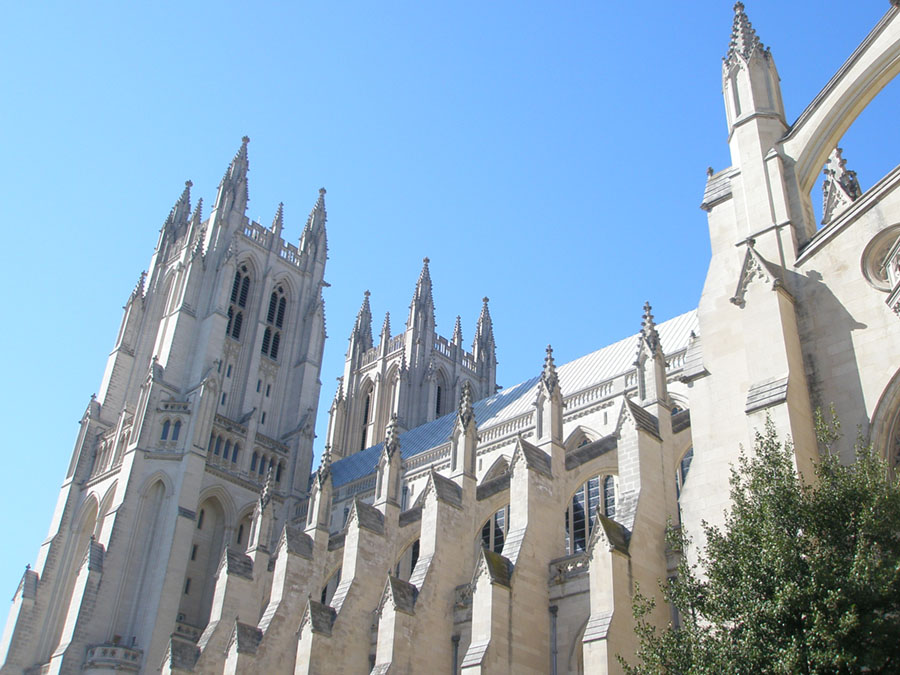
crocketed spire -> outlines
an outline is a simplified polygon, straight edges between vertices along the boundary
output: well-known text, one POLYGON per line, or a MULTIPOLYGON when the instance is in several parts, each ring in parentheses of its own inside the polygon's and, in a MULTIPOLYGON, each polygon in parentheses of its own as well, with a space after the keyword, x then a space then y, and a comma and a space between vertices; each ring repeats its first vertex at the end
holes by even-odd
POLYGON ((660 342, 654 318, 651 312, 652 308, 649 302, 644 303, 641 328, 641 335, 639 343, 639 352, 642 345, 646 344, 651 352, 654 353, 660 349, 660 342))
POLYGON ((492 344, 494 339, 493 336, 492 321, 488 305, 489 301, 489 297, 483 297, 483 304, 476 328, 476 331, 473 343, 473 352, 478 345, 485 345, 492 344))
POLYGON ((191 208, 190 203, 192 182, 187 180, 183 191, 178 199, 175 203, 166 220, 165 226, 179 227, 189 221, 191 213, 191 208))
POLYGON ((325 204, 325 197, 326 191, 324 187, 319 189, 319 196, 311 211, 301 235, 299 247, 301 252, 318 256, 327 254, 327 245, 326 230, 327 214, 325 204))
POLYGON ((738 56, 746 62, 756 50, 765 51, 765 47, 761 43, 744 10, 743 2, 737 2, 734 6, 734 18, 729 48, 724 60, 730 65, 738 56))
POLYGON ((215 207, 226 211, 235 209, 241 213, 245 212, 249 197, 247 175, 249 168, 247 146, 250 140, 248 136, 243 136, 242 144, 226 171, 219 186, 215 207))
POLYGON ((277 236, 280 236, 281 231, 283 230, 284 220, 284 207, 283 202, 280 202, 276 211, 271 228, 272 231, 276 233, 277 236))
POLYGON ((430 274, 429 265, 430 259, 426 256, 423 260, 423 266, 419 276, 413 298, 413 304, 433 304, 432 285, 430 274))
POLYGON ((836 147, 827 160, 824 169, 825 178, 823 182, 823 196, 822 225, 827 224, 841 211, 861 196, 862 192, 855 171, 846 169, 846 160, 842 157, 842 148, 836 147))
POLYGON ((274 473, 272 465, 270 463, 265 481, 259 496, 259 504, 260 512, 264 512, 271 499, 271 494, 273 489, 274 473))
POLYGON ((541 378, 541 382, 548 392, 553 393, 559 385, 559 380, 553 356, 553 350, 551 345, 547 345, 546 352, 541 378))
POLYGON ((386 312, 382 327, 381 332, 382 341, 391 339, 391 333, 390 312, 386 312))
POLYGON ((451 341, 454 345, 461 346, 463 339, 461 325, 461 317, 457 315, 453 332, 451 341))
POLYGON ((470 381, 466 380, 462 388, 459 405, 458 414, 458 420, 463 428, 468 428, 470 424, 474 423, 475 419, 473 404, 474 397, 470 381))
POLYGON ((330 445, 326 445, 320 460, 320 464, 316 473, 316 478, 320 484, 324 483, 328 476, 330 475, 331 471, 332 458, 330 445))
POLYGON ((389 422, 386 428, 383 446, 385 452, 390 459, 400 447, 399 440, 399 432, 398 417, 396 413, 392 414, 389 422))
POLYGON ((372 329, 372 316, 369 301, 370 293, 367 289, 364 293, 364 300, 358 313, 351 338, 351 342, 354 337, 358 340, 363 350, 367 350, 373 346, 372 329))

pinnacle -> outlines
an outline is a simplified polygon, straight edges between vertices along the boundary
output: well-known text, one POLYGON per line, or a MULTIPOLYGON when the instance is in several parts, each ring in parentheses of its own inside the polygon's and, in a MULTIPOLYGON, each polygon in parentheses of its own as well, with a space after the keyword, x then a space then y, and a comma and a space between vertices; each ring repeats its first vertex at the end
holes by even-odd
POLYGON ((764 50, 764 48, 744 11, 744 6, 742 2, 737 2, 734 6, 735 13, 729 47, 724 61, 731 62, 737 55, 747 61, 756 49, 764 50))
POLYGON ((653 353, 660 348, 660 341, 649 301, 644 303, 641 327, 641 342, 642 344, 645 340, 653 353))
POLYGON ((457 315, 454 329, 451 342, 454 344, 461 345, 463 339, 462 335, 461 322, 461 317, 457 315))
POLYGON ((330 470, 332 462, 331 447, 330 445, 326 445, 322 454, 319 467, 316 473, 319 481, 324 483, 324 481, 330 473, 330 470))
POLYGON ((280 202, 277 208, 276 213, 274 217, 272 227, 271 229, 276 232, 280 232, 283 228, 283 218, 284 206, 283 202, 280 202))
POLYGON ((392 457, 399 447, 399 438, 398 417, 396 413, 393 413, 386 428, 383 446, 389 457, 392 457))
POLYGON ((470 381, 466 380, 461 391, 458 415, 458 419, 465 427, 474 419, 473 394, 470 381))
POLYGON ((386 312, 381 332, 382 336, 387 336, 389 339, 391 334, 390 313, 389 312, 386 312))
POLYGON ((553 351, 552 346, 548 344, 546 352, 541 380, 548 390, 552 392, 558 385, 558 376, 553 356, 553 351))
POLYGON ((265 482, 260 493, 259 502, 260 511, 264 511, 271 499, 271 494, 273 487, 274 475, 272 466, 270 463, 267 473, 265 482))

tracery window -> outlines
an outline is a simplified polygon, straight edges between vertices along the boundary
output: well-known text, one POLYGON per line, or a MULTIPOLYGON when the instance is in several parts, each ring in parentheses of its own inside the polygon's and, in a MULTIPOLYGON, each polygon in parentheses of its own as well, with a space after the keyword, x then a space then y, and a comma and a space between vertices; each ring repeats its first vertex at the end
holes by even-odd
POLYGON ((595 517, 598 511, 604 515, 611 518, 615 517, 615 480, 613 476, 595 476, 586 481, 574 494, 570 505, 565 514, 565 524, 566 546, 568 554, 572 554, 584 551, 595 524, 595 517))
POLYGON ((499 510, 484 523, 481 530, 481 543, 483 547, 497 553, 502 553, 503 548, 506 538, 509 520, 509 504, 499 510))
POLYGON ((266 326, 263 337, 262 348, 262 353, 272 359, 277 360, 280 344, 281 329, 283 328, 286 309, 286 300, 283 287, 278 284, 271 294, 266 319, 266 326))
POLYGON ((240 340, 244 311, 247 307, 251 282, 248 269, 246 263, 236 270, 230 298, 230 303, 228 311, 228 321, 226 329, 226 334, 230 337, 236 340, 240 340))

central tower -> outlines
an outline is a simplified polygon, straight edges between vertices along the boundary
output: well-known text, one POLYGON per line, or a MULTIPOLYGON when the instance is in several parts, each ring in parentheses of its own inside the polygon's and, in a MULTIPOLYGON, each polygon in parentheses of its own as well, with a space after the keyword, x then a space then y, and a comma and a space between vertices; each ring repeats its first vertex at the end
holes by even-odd
POLYGON ((245 214, 248 198, 248 141, 246 136, 222 179, 209 218, 202 217, 202 199, 192 208, 189 181, 163 224, 150 265, 126 301, 124 316, 98 392, 87 406, 50 530, 34 570, 25 571, 0 650, 3 672, 18 672, 38 665, 45 672, 96 672, 91 655, 116 645, 124 663, 150 672, 159 666, 171 636, 197 642, 209 622, 216 576, 226 551, 266 552, 272 545, 266 535, 279 531, 307 496, 324 337, 323 290, 327 254, 325 192, 322 188, 296 246, 283 240, 284 212, 279 204, 270 228, 249 220, 245 214), (271 522, 263 531, 253 514, 264 486, 271 522))

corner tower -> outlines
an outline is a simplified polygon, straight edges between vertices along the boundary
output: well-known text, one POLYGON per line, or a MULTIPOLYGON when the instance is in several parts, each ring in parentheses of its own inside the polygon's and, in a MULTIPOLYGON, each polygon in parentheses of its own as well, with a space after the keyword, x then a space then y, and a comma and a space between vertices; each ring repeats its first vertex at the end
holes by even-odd
POLYGON ((391 336, 390 314, 385 316, 377 345, 373 342, 372 315, 367 290, 350 336, 344 370, 330 412, 328 443, 336 460, 379 443, 388 423, 396 415, 396 427, 403 432, 454 411, 464 386, 469 383, 475 401, 496 392, 496 352, 488 303, 485 297, 471 353, 463 347, 461 320, 457 317, 452 339, 437 335, 429 260, 425 258, 413 295, 404 332, 391 336))
POLYGON ((320 192, 297 246, 283 240, 284 210, 280 204, 270 228, 250 220, 244 215, 248 201, 248 140, 246 136, 221 180, 210 216, 203 219, 201 201, 192 209, 189 181, 162 226, 149 266, 126 301, 123 319, 98 392, 86 409, 50 529, 34 570, 27 570, 29 595, 14 603, 2 645, 3 672, 20 672, 34 667, 50 673, 91 670, 91 654, 115 646, 123 667, 158 668, 171 636, 186 643, 197 641, 209 620, 216 575, 226 549, 244 550, 249 546, 254 508, 268 475, 267 493, 277 533, 307 496, 324 335, 323 290, 326 250, 324 189, 320 192))

